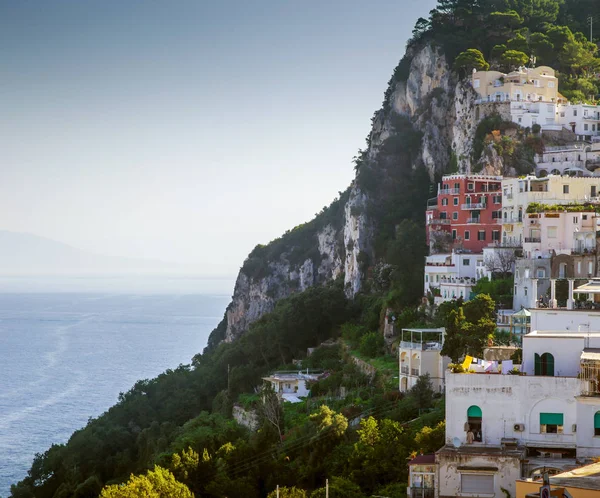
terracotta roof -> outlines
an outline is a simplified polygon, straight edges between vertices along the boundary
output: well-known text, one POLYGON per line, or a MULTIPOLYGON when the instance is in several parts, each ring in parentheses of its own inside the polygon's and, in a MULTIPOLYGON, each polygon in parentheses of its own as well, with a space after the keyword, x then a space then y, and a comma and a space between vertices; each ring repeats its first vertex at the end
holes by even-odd
POLYGON ((408 465, 413 465, 420 464, 424 465, 429 464, 434 464, 435 462, 435 454, 428 454, 426 455, 419 455, 411 460, 412 461, 409 461, 408 465))

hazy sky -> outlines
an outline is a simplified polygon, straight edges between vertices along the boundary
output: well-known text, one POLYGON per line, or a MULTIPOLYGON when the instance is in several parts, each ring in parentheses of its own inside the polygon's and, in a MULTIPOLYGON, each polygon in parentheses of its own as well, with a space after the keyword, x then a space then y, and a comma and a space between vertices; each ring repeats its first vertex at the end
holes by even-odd
POLYGON ((427 14, 436 0, 296 0, 167 0, 72 0, 0 1, 0 229, 35 233, 103 254, 155 258, 191 264, 204 273, 234 274, 255 244, 265 243, 310 218, 347 186, 353 177, 352 157, 364 144, 373 112, 380 107, 387 81, 401 56, 416 18, 427 14))

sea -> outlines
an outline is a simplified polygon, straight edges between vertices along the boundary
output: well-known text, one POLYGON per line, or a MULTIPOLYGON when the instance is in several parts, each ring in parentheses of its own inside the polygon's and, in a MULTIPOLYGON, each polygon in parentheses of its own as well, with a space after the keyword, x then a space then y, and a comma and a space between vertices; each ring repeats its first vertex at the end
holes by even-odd
POLYGON ((205 284, 201 292, 194 292, 191 285, 183 292, 168 286, 170 292, 164 293, 158 284, 154 293, 147 285, 142 292, 4 292, 0 280, 0 498, 9 496, 10 485, 25 477, 36 453, 46 451, 53 443, 65 443, 74 431, 85 426, 90 417, 98 417, 117 401, 119 393, 129 390, 137 380, 151 378, 168 369, 190 363, 191 358, 205 347, 209 334, 222 318, 231 295, 221 292, 209 293, 205 284))

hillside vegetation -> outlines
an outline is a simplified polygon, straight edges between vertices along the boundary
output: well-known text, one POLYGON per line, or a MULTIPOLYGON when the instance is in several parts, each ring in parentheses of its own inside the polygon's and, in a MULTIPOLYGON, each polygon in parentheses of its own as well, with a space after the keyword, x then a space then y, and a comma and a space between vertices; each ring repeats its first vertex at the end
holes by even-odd
MULTIPOLYGON (((26 478, 11 489, 13 498, 113 497, 137 496, 135 489, 142 489, 149 496, 265 497, 279 484, 288 488, 282 496, 323 496, 324 479, 329 477, 334 496, 359 497, 375 494, 397 497, 405 496, 407 459, 414 453, 438 450, 444 439, 444 399, 433 393, 428 378, 421 378, 410 394, 400 395, 394 384, 394 357, 380 339, 385 316, 394 314, 397 328, 412 326, 447 326, 453 333, 448 352, 455 359, 467 352, 475 354, 493 339, 493 302, 483 296, 468 306, 456 301, 436 311, 431 302, 421 303, 425 241, 424 213, 428 197, 433 197, 434 183, 417 159, 423 138, 408 118, 393 113, 389 101, 395 82, 408 78, 409 55, 395 69, 382 107, 392 125, 376 156, 360 150, 356 158, 357 185, 369 198, 364 208, 373 232, 373 254, 361 254, 362 292, 349 302, 341 279, 279 300, 273 311, 251 324, 248 331, 233 343, 224 343, 226 322, 215 329, 204 352, 193 357, 190 365, 182 365, 153 379, 139 380, 127 393, 121 393, 117 404, 73 434, 68 443, 56 445, 36 457, 26 478), (297 405, 266 408, 269 395, 257 396, 255 390, 267 371, 298 368, 291 360, 303 360, 301 367, 327 370, 328 376, 311 386, 313 397, 297 405), (350 353, 340 347, 321 348, 307 359, 306 351, 328 339, 341 339, 360 358, 378 370, 373 379, 362 372, 350 353), (234 402, 258 410, 259 429, 253 433, 231 420, 234 402)), ((538 63, 558 68, 562 93, 574 100, 588 100, 598 95, 598 49, 581 34, 587 15, 600 15, 600 3, 592 0, 440 0, 428 19, 419 19, 409 46, 439 45, 458 71, 464 71, 474 61, 504 70, 534 53, 538 63)), ((250 278, 258 278, 269 271, 268 263, 284 254, 295 261, 322 257, 313 250, 317 231, 326 224, 341 227, 348 190, 314 220, 291 231, 267 246, 257 246, 243 266, 250 278)), ((511 283, 486 286, 501 299, 510 299, 511 283)), ((482 130, 482 141, 490 131, 482 130)))

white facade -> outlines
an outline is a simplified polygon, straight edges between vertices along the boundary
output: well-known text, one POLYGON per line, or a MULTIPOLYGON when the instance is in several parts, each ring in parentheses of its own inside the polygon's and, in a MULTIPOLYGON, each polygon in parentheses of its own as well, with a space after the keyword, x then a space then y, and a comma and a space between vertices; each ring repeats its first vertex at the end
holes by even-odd
POLYGON ((442 392, 444 388, 444 381, 446 369, 450 362, 450 358, 440 355, 443 344, 445 329, 402 329, 401 338, 398 350, 399 360, 399 388, 401 392, 406 392, 414 386, 420 376, 428 374, 432 383, 433 389, 438 392, 442 392))
POLYGON ((310 391, 307 386, 307 382, 317 380, 320 376, 316 374, 308 374, 300 372, 296 373, 284 372, 276 372, 265 378, 263 380, 270 383, 276 393, 283 396, 286 395, 294 395, 298 397, 305 397, 309 395, 310 391))
POLYGON ((572 131, 578 136, 587 138, 599 135, 600 117, 600 106, 584 104, 559 104, 557 107, 557 120, 563 127, 572 131))
POLYGON ((595 250, 596 244, 597 216, 594 211, 582 212, 551 211, 551 212, 525 214, 523 222, 524 239, 523 248, 524 256, 530 258, 547 257, 553 253, 558 254, 570 254, 574 252, 590 252, 595 250))
POLYGON ((600 390, 595 372, 600 372, 600 311, 536 309, 530 311, 532 332, 523 337, 523 361, 521 368, 522 375, 492 373, 446 374, 446 445, 436 453, 436 461, 439 465, 439 496, 461 496, 478 484, 486 488, 486 496, 503 496, 501 487, 514 494, 515 479, 528 477, 541 470, 563 470, 576 467, 588 459, 600 456, 600 390), (467 477, 477 473, 478 478, 467 477))
POLYGON ((544 177, 548 175, 564 175, 587 176, 597 175, 594 172, 600 165, 598 161, 598 150, 592 150, 592 146, 584 142, 578 142, 573 144, 561 146, 545 146, 543 154, 536 154, 535 158, 536 168, 536 175, 540 177, 544 177))
POLYGON ((481 277, 485 276, 485 269, 483 265, 483 254, 463 253, 454 252, 450 254, 437 254, 426 257, 424 281, 424 296, 429 292, 434 292, 436 304, 456 298, 461 297, 468 301, 472 288, 481 277))
POLYGON ((552 176, 541 178, 529 176, 523 178, 507 178, 502 181, 502 221, 503 245, 521 246, 523 242, 523 219, 529 205, 534 202, 548 204, 565 204, 590 201, 600 196, 600 178, 593 177, 552 176))

